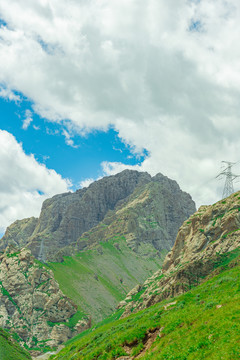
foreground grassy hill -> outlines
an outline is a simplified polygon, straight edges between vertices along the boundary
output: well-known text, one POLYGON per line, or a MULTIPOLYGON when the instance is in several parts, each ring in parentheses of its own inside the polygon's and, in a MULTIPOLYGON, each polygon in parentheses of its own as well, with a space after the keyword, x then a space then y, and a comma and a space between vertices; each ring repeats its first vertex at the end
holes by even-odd
POLYGON ((100 321, 113 312, 116 306, 136 284, 141 283, 149 276, 159 269, 166 253, 162 252, 162 258, 146 258, 139 255, 128 247, 124 236, 116 236, 106 242, 101 242, 99 246, 87 251, 83 251, 74 256, 64 257, 64 261, 60 263, 49 263, 48 266, 54 273, 54 277, 58 282, 62 291, 70 297, 78 305, 79 315, 79 319, 83 314, 91 316, 93 323, 100 321))
MULTIPOLYGON (((189 360, 194 359, 203 360, 207 359, 216 360, 222 359, 227 360, 240 359, 240 265, 240 248, 222 255, 222 261, 218 262, 206 282, 192 289, 183 295, 156 304, 149 308, 125 318, 89 330, 68 342, 67 346, 58 354, 50 359, 59 360, 73 359, 78 360, 134 359, 139 358, 148 360, 152 359, 157 360, 189 360)), ((114 317, 121 317, 121 310, 114 317)))
POLYGON ((8 333, 0 328, 0 359, 3 360, 24 360, 31 359, 31 358, 30 354, 20 347, 18 343, 14 340, 12 338, 9 333, 8 333))

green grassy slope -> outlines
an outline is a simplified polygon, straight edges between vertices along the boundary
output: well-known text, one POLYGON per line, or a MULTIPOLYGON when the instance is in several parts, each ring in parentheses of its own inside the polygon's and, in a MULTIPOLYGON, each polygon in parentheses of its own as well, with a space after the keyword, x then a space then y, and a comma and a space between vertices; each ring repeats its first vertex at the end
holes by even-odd
POLYGON ((127 318, 121 319, 86 332, 71 340, 64 350, 50 359, 62 360, 73 359, 95 360, 116 359, 122 355, 129 356, 132 360, 136 357, 147 360, 189 360, 193 359, 204 360, 217 360, 221 359, 228 360, 240 359, 240 263, 239 250, 235 252, 223 257, 223 262, 214 270, 213 277, 201 285, 192 289, 185 294, 170 300, 166 300, 136 314, 133 314, 127 318))
POLYGON ((31 358, 30 354, 26 352, 23 348, 21 348, 17 342, 13 340, 9 334, 5 331, 1 329, 0 330, 0 359, 3 360, 24 360, 31 359, 31 358))
POLYGON ((63 263, 49 263, 48 266, 53 270, 55 278, 58 282, 62 291, 74 301, 78 305, 80 313, 91 315, 93 322, 100 321, 114 311, 115 307, 136 284, 141 283, 161 266, 161 261, 157 258, 143 258, 130 249, 127 245, 124 236, 118 237, 117 236, 107 242, 102 242, 100 247, 80 253, 72 257, 65 257, 63 263), (117 243, 117 248, 113 245, 117 243))

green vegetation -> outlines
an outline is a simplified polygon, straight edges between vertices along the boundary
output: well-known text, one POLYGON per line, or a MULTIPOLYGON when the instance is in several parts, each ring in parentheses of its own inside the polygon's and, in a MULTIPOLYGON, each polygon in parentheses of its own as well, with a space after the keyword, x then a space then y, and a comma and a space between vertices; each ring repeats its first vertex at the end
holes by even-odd
POLYGON ((87 331, 71 341, 59 354, 50 358, 58 360, 77 359, 92 360, 96 359, 100 360, 115 359, 119 356, 124 355, 135 356, 140 353, 141 359, 150 360, 190 360, 194 359, 203 360, 217 360, 221 359, 228 360, 240 359, 240 311, 239 307, 240 297, 240 259, 239 250, 224 255, 216 265, 220 273, 197 287, 182 295, 170 300, 166 300, 138 313, 132 315, 127 318, 118 320, 87 331), (150 349, 147 352, 143 351, 146 347, 150 349), (173 304, 166 307, 169 302, 173 304))
POLYGON ((55 322, 47 321, 47 323, 50 327, 54 327, 56 325, 63 324, 69 327, 70 328, 74 328, 74 327, 77 323, 80 320, 86 318, 85 314, 82 311, 78 310, 69 320, 69 322, 55 322))
POLYGON ((1 329, 0 330, 0 359, 3 360, 24 360, 31 359, 30 355, 27 351, 20 347, 18 343, 11 338, 10 334, 9 334, 5 331, 1 329))
POLYGON ((83 251, 72 257, 64 257, 64 262, 60 263, 49 263, 48 266, 54 273, 55 278, 58 282, 62 291, 74 301, 78 306, 78 319, 80 318, 79 314, 92 316, 93 324, 102 320, 111 314, 114 310, 118 302, 125 298, 126 294, 135 286, 139 283, 142 283, 151 275, 161 267, 161 261, 157 258, 145 258, 137 254, 128 247, 124 236, 115 236, 106 242, 101 242, 99 246, 91 250, 83 251))
POLYGON ((20 250, 14 253, 7 253, 6 255, 8 258, 15 257, 20 253, 20 250))

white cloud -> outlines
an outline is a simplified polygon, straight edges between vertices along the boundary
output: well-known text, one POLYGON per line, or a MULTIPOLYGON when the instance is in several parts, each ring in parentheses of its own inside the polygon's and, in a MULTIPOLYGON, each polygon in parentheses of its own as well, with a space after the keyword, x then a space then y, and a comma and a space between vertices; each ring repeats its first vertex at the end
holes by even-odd
POLYGON ((0 97, 5 99, 8 100, 16 102, 20 102, 21 101, 20 96, 15 94, 14 92, 9 89, 2 87, 0 87, 0 97))
POLYGON ((70 184, 68 180, 64 179, 53 170, 47 169, 46 166, 37 162, 33 155, 26 155, 23 150, 22 145, 17 142, 13 135, 5 131, 0 130, 0 189, 0 232, 13 221, 31 216, 38 216, 43 200, 55 194, 68 191, 70 184))
MULTIPOLYGON (((109 125, 114 125, 123 141, 131 145, 136 153, 145 148, 149 151, 149 156, 140 168, 153 174, 159 171, 177 180, 185 190, 190 191, 199 204, 215 201, 220 194, 220 185, 205 183, 217 174, 221 160, 238 160, 239 149, 240 75, 240 47, 239 43, 240 21, 240 3, 236 0, 167 1, 161 0, 111 0, 72 1, 60 0, 45 1, 14 0, 0 4, 0 14, 9 26, 0 28, 0 83, 6 84, 7 89, 20 91, 34 102, 34 111, 52 121, 60 122, 68 118, 76 132, 84 133, 93 129, 107 129, 109 125)), ((106 173, 124 167, 120 164, 110 164, 110 170, 105 162, 106 173)), ((65 137, 67 144, 74 146, 71 130, 65 137)))
POLYGON ((64 135, 65 139, 65 143, 70 146, 74 148, 78 148, 78 146, 74 144, 74 142, 71 138, 71 134, 65 129, 63 129, 62 134, 64 135))
MULTIPOLYGON (((196 131, 190 130, 183 126, 181 128, 181 120, 175 120, 175 125, 166 119, 164 122, 152 119, 142 124, 129 123, 128 127, 124 121, 118 121, 118 127, 120 130, 120 136, 124 138, 127 142, 136 146, 139 150, 141 146, 147 148, 151 154, 140 165, 130 166, 120 163, 103 162, 102 167, 105 175, 111 175, 123 170, 129 168, 141 171, 146 171, 153 175, 160 172, 177 181, 180 185, 182 189, 188 192, 192 195, 198 206, 202 204, 209 204, 214 202, 221 197, 224 183, 224 180, 219 182, 215 177, 221 170, 221 160, 234 161, 239 161, 240 145, 239 141, 233 142, 222 133, 217 131, 211 133, 210 128, 206 129, 206 134, 200 135, 201 129, 201 124, 197 127, 196 131), (206 141, 203 140, 206 135, 206 141)), ((240 167, 238 163, 233 172, 240 174, 240 167)), ((236 182, 235 188, 237 191, 240 187, 236 182)))
POLYGON ((87 187, 96 180, 92 178, 88 178, 84 180, 79 183, 79 187, 82 188, 87 187))
POLYGON ((32 116, 32 112, 31 111, 27 109, 25 112, 25 120, 24 118, 22 128, 25 130, 27 130, 30 124, 33 120, 32 116))

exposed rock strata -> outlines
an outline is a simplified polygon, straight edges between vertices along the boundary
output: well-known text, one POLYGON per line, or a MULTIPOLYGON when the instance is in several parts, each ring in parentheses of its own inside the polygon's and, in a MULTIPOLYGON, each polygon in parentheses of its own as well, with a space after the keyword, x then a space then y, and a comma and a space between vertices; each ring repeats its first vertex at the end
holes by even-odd
MULTIPOLYGON (((70 248, 64 250, 62 254, 74 253, 74 249, 81 250, 93 244, 121 233, 126 237, 129 246, 134 250, 140 253, 150 253, 154 250, 160 251, 164 249, 169 250, 173 244, 179 227, 186 218, 195 211, 195 204, 187 193, 181 191, 177 183, 160 174, 152 177, 148 174, 135 171, 126 170, 121 173, 113 176, 107 177, 93 183, 87 188, 79 190, 74 193, 68 193, 57 195, 50 199, 46 200, 43 204, 41 213, 33 232, 28 237, 24 235, 20 245, 25 243, 36 257, 41 261, 55 260, 56 251, 70 245, 70 248), (108 227, 100 230, 98 224, 103 224, 108 227), (122 226, 119 232, 120 221, 122 226)), ((1 248, 5 247, 10 243, 17 243, 16 234, 20 239, 22 231, 14 231, 18 224, 14 223, 7 231, 1 242, 1 248)), ((28 222, 25 218, 24 223, 28 222)))
POLYGON ((10 245, 21 248, 21 247, 25 246, 31 237, 35 229, 38 222, 38 219, 34 217, 30 217, 32 218, 27 218, 22 220, 18 220, 16 221, 8 227, 5 233, 4 238, 1 239, 0 244, 0 249, 3 249, 10 245))
POLYGON ((20 344, 31 348, 41 348, 47 346, 54 347, 64 342, 74 334, 77 334, 77 329, 72 329, 67 326, 67 322, 76 312, 76 306, 70 299, 65 296, 59 288, 58 283, 54 280, 52 271, 48 270, 41 266, 36 262, 29 249, 24 248, 18 251, 12 247, 8 247, 0 257, 0 327, 14 331, 19 337, 20 344))
POLYGON ((203 206, 183 224, 179 230, 174 246, 165 259, 162 270, 157 272, 143 284, 140 289, 141 293, 129 293, 124 301, 118 306, 125 309, 123 317, 131 313, 152 305, 166 298, 172 297, 187 291, 193 286, 198 284, 215 269, 216 265, 221 261, 221 254, 227 253, 240 247, 240 191, 225 199, 211 206, 203 206))

